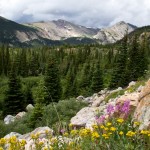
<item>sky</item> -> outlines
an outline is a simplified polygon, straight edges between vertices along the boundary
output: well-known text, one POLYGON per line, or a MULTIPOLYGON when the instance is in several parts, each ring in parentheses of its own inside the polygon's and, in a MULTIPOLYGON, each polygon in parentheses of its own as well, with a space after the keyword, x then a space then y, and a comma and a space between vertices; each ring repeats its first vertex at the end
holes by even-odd
POLYGON ((0 0, 0 16, 4 17, 11 20, 21 23, 33 22, 42 21, 49 21, 53 20, 62 19, 73 22, 73 23, 89 27, 103 27, 110 26, 120 21, 124 21, 132 24, 138 26, 150 25, 150 0, 0 0))

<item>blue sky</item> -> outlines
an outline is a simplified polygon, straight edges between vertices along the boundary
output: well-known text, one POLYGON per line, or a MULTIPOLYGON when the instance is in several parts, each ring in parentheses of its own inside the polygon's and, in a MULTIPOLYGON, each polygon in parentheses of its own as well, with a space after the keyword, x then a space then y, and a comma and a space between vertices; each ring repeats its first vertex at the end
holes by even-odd
POLYGON ((150 19, 149 21, 150 11, 150 0, 0 0, 0 16, 2 16, 15 21, 20 22, 28 22, 45 21, 61 19, 67 20, 72 22, 78 24, 90 27, 103 27, 112 25, 116 23, 116 22, 123 21, 139 26, 150 25, 150 19))

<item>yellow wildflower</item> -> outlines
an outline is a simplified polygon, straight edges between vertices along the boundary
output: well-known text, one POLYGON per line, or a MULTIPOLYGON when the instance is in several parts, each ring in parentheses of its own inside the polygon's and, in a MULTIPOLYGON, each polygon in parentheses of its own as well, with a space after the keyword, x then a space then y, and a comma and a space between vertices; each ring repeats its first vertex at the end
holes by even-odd
POLYGON ((66 131, 63 135, 67 137, 69 135, 66 131))
POLYGON ((44 147, 43 150, 49 150, 48 147, 44 147))
POLYGON ((26 142, 27 141, 23 139, 23 140, 20 141, 20 146, 23 146, 21 147, 25 146, 26 142))
POLYGON ((0 150, 4 150, 1 146, 0 149, 0 150))
POLYGON ((95 139, 95 138, 99 138, 101 136, 97 133, 99 132, 93 132, 92 134, 92 138, 95 139))
POLYGON ((110 138, 108 137, 110 136, 106 134, 102 134, 102 138, 103 137, 106 139, 110 138))
POLYGON ((139 126, 140 124, 140 122, 134 122, 134 125, 139 126))
POLYGON ((130 137, 134 136, 135 134, 136 133, 132 131, 128 131, 126 135, 130 137))
POLYGON ((125 121, 121 118, 120 118, 118 119, 117 120, 118 123, 123 123, 125 121))
POLYGON ((111 126, 112 124, 113 123, 107 122, 106 126, 111 126))
POLYGON ((120 130, 119 135, 123 135, 124 134, 122 130, 121 132, 120 130))
POLYGON ((103 129, 105 128, 104 125, 101 125, 100 128, 103 129))
POLYGON ((70 134, 73 136, 77 135, 78 131, 76 130, 71 130, 70 134))
POLYGON ((110 130, 112 131, 116 131, 116 128, 115 127, 111 127, 110 130))
POLYGON ((104 130, 107 131, 110 129, 106 127, 105 128, 104 126, 104 130))
POLYGON ((141 134, 146 134, 144 135, 149 134, 149 131, 147 130, 141 130, 141 134))
POLYGON ((3 145, 7 143, 5 142, 7 142, 5 138, 1 138, 0 141, 0 145, 3 145))
POLYGON ((98 129, 98 127, 95 123, 92 127, 94 128, 92 129, 98 129))

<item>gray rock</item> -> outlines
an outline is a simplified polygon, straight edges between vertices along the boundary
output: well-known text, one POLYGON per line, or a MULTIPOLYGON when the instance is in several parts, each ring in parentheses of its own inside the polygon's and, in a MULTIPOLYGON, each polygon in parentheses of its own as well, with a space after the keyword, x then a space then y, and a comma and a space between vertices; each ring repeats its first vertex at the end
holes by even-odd
POLYGON ((82 96, 78 96, 76 99, 79 101, 81 101, 85 99, 84 96, 80 95, 82 96))
POLYGON ((24 139, 28 141, 32 140, 31 139, 31 135, 34 134, 34 135, 38 133, 39 134, 39 138, 42 139, 42 138, 46 138, 46 131, 50 132, 48 133, 52 135, 53 134, 53 130, 48 127, 39 127, 37 128, 33 131, 29 133, 23 135, 18 138, 20 139, 24 139))
POLYGON ((127 88, 131 88, 130 87, 135 85, 137 83, 135 81, 131 81, 128 86, 127 88))
POLYGON ((31 104, 29 104, 29 106, 28 104, 26 108, 27 112, 28 112, 32 111, 34 108, 35 107, 31 104))
POLYGON ((139 92, 141 92, 144 86, 140 85, 137 89, 136 91, 139 92))
POLYGON ((77 115, 72 118, 71 119, 71 124, 74 126, 84 127, 89 120, 95 117, 96 114, 98 110, 98 108, 94 107, 87 107, 83 108, 76 114, 77 115))
POLYGON ((19 112, 15 117, 15 119, 19 119, 25 116, 26 114, 26 112, 19 112))
POLYGON ((21 135, 21 134, 14 132, 12 132, 8 134, 3 138, 9 138, 13 136, 16 136, 18 139, 21 135))
POLYGON ((15 121, 15 117, 11 115, 7 115, 4 119, 4 123, 7 124, 9 124, 15 121))
POLYGON ((84 102, 89 103, 89 104, 92 103, 92 97, 88 97, 84 99, 84 102))
POLYGON ((104 90, 102 90, 99 92, 98 93, 99 96, 102 95, 106 94, 108 90, 107 89, 106 87, 104 90))

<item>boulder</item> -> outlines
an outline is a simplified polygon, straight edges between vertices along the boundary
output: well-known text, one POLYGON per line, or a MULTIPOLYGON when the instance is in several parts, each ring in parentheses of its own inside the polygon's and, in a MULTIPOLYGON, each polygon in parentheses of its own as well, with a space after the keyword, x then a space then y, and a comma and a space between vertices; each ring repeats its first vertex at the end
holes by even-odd
POLYGON ((106 96, 101 95, 103 96, 98 97, 98 96, 95 97, 91 106, 94 107, 99 107, 102 102, 104 101, 105 97, 106 96))
POLYGON ((26 115, 26 112, 19 112, 15 117, 15 119, 19 119, 26 115))
POLYGON ((13 136, 16 136, 18 139, 21 135, 21 134, 14 132, 12 132, 8 134, 3 138, 6 138, 7 139, 13 136))
POLYGON ((116 103, 121 103, 127 101, 125 100, 130 100, 130 106, 133 106, 131 107, 136 108, 138 104, 138 101, 140 93, 138 92, 135 92, 131 93, 126 93, 126 94, 121 96, 117 99, 116 103))
POLYGON ((131 81, 128 86, 127 88, 131 88, 130 87, 135 85, 137 83, 135 81, 131 81))
POLYGON ((136 91, 139 92, 141 92, 144 87, 145 86, 140 85, 137 89, 136 91))
POLYGON ((123 91, 122 87, 118 87, 117 89, 110 91, 110 94, 121 91, 122 89, 123 91))
POLYGON ((78 96, 76 99, 79 101, 83 101, 85 99, 84 96, 80 95, 82 96, 78 96))
POLYGON ((4 123, 7 124, 9 124, 15 121, 15 117, 11 115, 7 115, 4 119, 4 123))
POLYGON ((99 97, 100 96, 107 93, 108 91, 106 87, 105 89, 104 89, 99 92, 98 93, 99 97))
POLYGON ((31 139, 31 135, 33 134, 36 135, 34 134, 39 134, 39 138, 42 139, 42 138, 46 138, 46 131, 50 132, 48 133, 52 135, 53 134, 53 130, 48 127, 39 127, 37 128, 33 131, 29 133, 23 135, 18 138, 21 139, 25 139, 26 141, 30 141, 31 139))
POLYGON ((139 102, 134 114, 134 119, 140 122, 141 123, 139 127, 140 130, 145 129, 150 129, 150 79, 149 79, 145 86, 142 90, 139 97, 139 102))
POLYGON ((32 104, 28 104, 26 108, 27 112, 29 112, 34 109, 34 106, 32 104))
POLYGON ((94 107, 87 107, 83 108, 76 114, 77 115, 72 118, 71 119, 71 123, 73 126, 80 127, 85 127, 86 123, 92 118, 94 118, 98 110, 98 108, 94 107))
POLYGON ((85 98, 83 102, 85 102, 89 104, 91 104, 93 102, 93 98, 92 97, 88 97, 86 98, 85 98))

